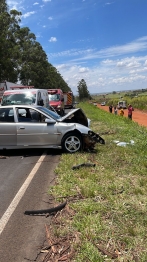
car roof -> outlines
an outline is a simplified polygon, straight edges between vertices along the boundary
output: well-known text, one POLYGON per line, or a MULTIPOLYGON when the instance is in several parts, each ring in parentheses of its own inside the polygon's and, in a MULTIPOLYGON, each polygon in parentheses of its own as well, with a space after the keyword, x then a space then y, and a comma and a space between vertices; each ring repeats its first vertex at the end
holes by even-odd
POLYGON ((45 91, 46 90, 47 92, 47 89, 38 89, 33 88, 29 89, 15 89, 11 90, 10 88, 10 90, 6 90, 4 93, 6 94, 11 92, 12 93, 18 93, 31 92, 37 92, 38 90, 41 91, 45 91))
POLYGON ((41 106, 35 105, 29 105, 23 104, 25 105, 22 104, 20 105, 12 105, 0 106, 0 108, 10 108, 14 107, 15 109, 15 107, 20 108, 24 107, 27 108, 39 108, 37 109, 41 108, 41 106))

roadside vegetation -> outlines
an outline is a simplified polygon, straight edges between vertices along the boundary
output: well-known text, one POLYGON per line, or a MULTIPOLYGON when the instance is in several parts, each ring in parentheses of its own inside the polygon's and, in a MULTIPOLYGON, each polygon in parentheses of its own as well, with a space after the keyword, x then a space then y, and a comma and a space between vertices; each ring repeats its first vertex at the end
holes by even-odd
POLYGON ((147 141, 147 135, 146 128, 142 127, 126 118, 114 115, 104 111, 87 102, 78 104, 84 111, 87 117, 91 119, 91 129, 101 135, 106 141, 105 145, 97 144, 95 152, 81 152, 74 154, 62 154, 60 162, 55 171, 57 175, 55 186, 48 192, 53 195, 57 203, 67 201, 66 207, 57 218, 59 221, 52 226, 52 233, 56 238, 64 239, 67 235, 69 245, 67 248, 69 256, 64 254, 62 258, 66 261, 86 262, 121 261, 134 261, 136 262, 147 261, 147 234, 146 230, 147 222, 147 204, 146 200, 147 184, 147 141), (90 163, 96 165, 92 167, 83 167, 73 170, 72 167, 84 163, 90 163), (117 145, 116 141, 129 143, 124 147, 117 145))
POLYGON ((124 92, 113 92, 109 94, 98 95, 92 96, 92 100, 98 103, 104 102, 105 100, 107 106, 108 105, 112 105, 117 106, 118 102, 119 101, 124 100, 122 101, 126 101, 126 104, 132 104, 133 107, 142 110, 147 111, 147 90, 145 89, 140 89, 140 90, 124 92))

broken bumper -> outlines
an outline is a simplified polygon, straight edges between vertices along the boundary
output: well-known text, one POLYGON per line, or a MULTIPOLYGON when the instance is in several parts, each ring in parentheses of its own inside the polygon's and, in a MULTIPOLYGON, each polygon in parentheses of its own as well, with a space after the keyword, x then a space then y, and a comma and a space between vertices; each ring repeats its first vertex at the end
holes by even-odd
POLYGON ((89 130, 88 135, 84 135, 83 137, 84 143, 84 148, 94 149, 94 147, 96 143, 105 144, 105 140, 98 134, 94 133, 96 132, 90 131, 89 130))

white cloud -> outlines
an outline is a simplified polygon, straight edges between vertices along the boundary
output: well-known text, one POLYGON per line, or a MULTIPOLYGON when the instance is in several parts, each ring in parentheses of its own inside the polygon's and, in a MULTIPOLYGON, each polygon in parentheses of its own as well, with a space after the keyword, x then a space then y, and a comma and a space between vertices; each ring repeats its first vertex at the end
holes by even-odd
POLYGON ((22 3, 20 0, 20 2, 13 0, 7 0, 7 3, 10 9, 14 9, 18 10, 19 9, 19 5, 20 7, 22 3))
POLYGON ((49 41, 50 42, 56 42, 57 40, 57 38, 55 37, 51 37, 49 41))
POLYGON ((138 61, 134 61, 127 64, 128 69, 129 68, 135 68, 140 66, 140 63, 136 62, 138 61))
POLYGON ((37 32, 36 37, 37 38, 42 38, 42 34, 39 32, 37 32))
POLYGON ((79 71, 80 73, 84 73, 89 71, 89 69, 85 67, 83 67, 79 69, 79 71))
POLYGON ((109 59, 98 61, 96 65, 91 67, 92 66, 83 67, 82 64, 77 64, 76 61, 71 60, 70 63, 61 64, 56 66, 56 67, 67 82, 75 94, 76 94, 78 82, 83 78, 86 82, 89 91, 92 93, 108 92, 113 90, 116 91, 123 90, 127 90, 141 88, 147 88, 147 56, 130 56, 132 57, 127 57, 120 59, 109 59))
POLYGON ((122 60, 118 62, 117 63, 117 67, 122 67, 120 68, 125 67, 131 68, 138 67, 140 66, 140 64, 138 61, 137 62, 135 58, 132 59, 131 57, 128 62, 127 60, 126 62, 126 59, 122 60))
POLYGON ((130 71, 130 74, 134 74, 139 73, 147 72, 147 67, 143 67, 145 68, 141 68, 133 70, 130 71))
POLYGON ((60 64, 62 65, 58 65, 58 69, 60 70, 61 69, 65 69, 69 66, 66 64, 60 64))
POLYGON ((77 49, 72 49, 70 50, 66 50, 61 52, 55 53, 50 53, 49 56, 52 57, 58 57, 73 56, 79 56, 77 57, 84 55, 86 56, 87 55, 91 52, 94 52, 94 49, 81 50, 77 49))
POLYGON ((47 2, 51 2, 51 0, 41 0, 46 3, 47 2))
POLYGON ((110 5, 114 3, 115 2, 109 2, 105 3, 105 5, 110 5))
POLYGON ((54 20, 53 19, 51 16, 47 18, 50 20, 54 20))
POLYGON ((100 50, 92 49, 75 49, 67 50, 56 53, 51 53, 50 52, 49 57, 64 57, 68 56, 73 57, 73 61, 77 62, 78 61, 84 61, 101 59, 106 58, 105 62, 103 63, 111 63, 111 58, 129 54, 130 55, 134 53, 140 52, 147 51, 147 36, 145 36, 134 41, 123 45, 118 46, 114 46, 106 48, 100 50))
POLYGON ((32 5, 38 5, 40 3, 36 2, 32 5))
POLYGON ((35 11, 31 11, 29 12, 28 12, 22 15, 23 18, 26 18, 36 13, 35 11))

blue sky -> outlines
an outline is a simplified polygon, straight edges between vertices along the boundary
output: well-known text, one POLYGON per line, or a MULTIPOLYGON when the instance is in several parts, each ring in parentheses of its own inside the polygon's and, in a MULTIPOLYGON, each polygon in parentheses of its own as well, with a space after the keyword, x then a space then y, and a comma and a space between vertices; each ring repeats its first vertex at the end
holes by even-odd
POLYGON ((22 12, 21 25, 23 27, 27 26, 36 36, 47 55, 50 63, 55 66, 74 93, 76 95, 78 82, 83 78, 86 82, 87 86, 90 93, 110 92, 115 91, 147 88, 147 0, 57 0, 6 0, 10 9, 15 9, 22 12))

